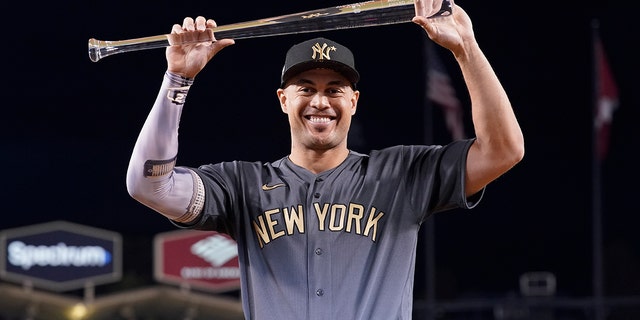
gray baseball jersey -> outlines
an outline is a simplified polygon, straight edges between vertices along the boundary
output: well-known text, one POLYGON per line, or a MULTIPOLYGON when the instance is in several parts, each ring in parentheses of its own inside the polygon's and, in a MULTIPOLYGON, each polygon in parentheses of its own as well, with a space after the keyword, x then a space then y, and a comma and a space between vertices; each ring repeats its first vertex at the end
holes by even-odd
POLYGON ((207 165, 194 169, 204 182, 206 195, 203 213, 193 225, 183 227, 220 231, 230 234, 238 242, 241 273, 241 296, 246 319, 282 319, 322 319, 374 320, 411 319, 413 302, 413 284, 419 226, 431 213, 456 208, 472 208, 480 201, 483 191, 468 199, 464 193, 464 177, 466 156, 473 139, 450 143, 446 146, 398 146, 372 152, 366 155, 351 151, 347 159, 336 168, 316 175, 294 164, 286 157, 270 163, 236 161, 207 165))

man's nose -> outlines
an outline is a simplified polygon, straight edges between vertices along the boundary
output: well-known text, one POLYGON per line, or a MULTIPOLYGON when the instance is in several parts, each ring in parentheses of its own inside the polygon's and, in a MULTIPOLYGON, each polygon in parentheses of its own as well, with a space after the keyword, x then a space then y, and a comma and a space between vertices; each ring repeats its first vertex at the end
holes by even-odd
POLYGON ((311 102, 311 106, 318 109, 325 109, 330 107, 329 100, 327 96, 317 93, 319 94, 315 94, 311 102))

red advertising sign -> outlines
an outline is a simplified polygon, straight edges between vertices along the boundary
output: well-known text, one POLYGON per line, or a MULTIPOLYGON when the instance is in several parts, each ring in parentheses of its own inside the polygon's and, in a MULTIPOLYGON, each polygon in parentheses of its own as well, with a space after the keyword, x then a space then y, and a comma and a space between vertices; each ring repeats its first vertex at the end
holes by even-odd
POLYGON ((236 242, 228 235, 212 231, 181 230, 157 234, 154 240, 154 275, 157 281, 181 286, 186 285, 192 287, 209 291, 218 292, 236 290, 240 288, 240 273, 237 246, 236 242))

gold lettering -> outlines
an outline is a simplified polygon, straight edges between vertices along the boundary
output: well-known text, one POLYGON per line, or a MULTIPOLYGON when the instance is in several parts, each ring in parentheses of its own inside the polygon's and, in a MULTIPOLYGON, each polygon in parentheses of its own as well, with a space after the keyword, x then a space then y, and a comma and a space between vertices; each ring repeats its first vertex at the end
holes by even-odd
POLYGON ((378 223, 384 214, 383 212, 378 213, 374 218, 374 215, 377 209, 373 206, 370 211, 370 212, 367 223, 365 228, 364 235, 368 237, 371 229, 373 228, 373 232, 372 239, 375 243, 377 237, 377 233, 378 223))
MULTIPOLYGON (((380 223, 386 213, 379 211, 376 207, 372 207, 368 210, 364 205, 352 203, 346 204, 312 203, 318 220, 318 227, 319 231, 324 231, 327 229, 334 232, 342 231, 367 237, 371 237, 372 241, 377 241, 378 233, 381 226, 380 223), (365 221, 365 211, 369 211, 365 221)), ((305 222, 304 205, 299 204, 288 208, 266 210, 262 215, 258 216, 251 223, 256 234, 259 247, 263 248, 272 241, 280 237, 297 233, 304 234, 306 226, 305 222), (277 214, 282 214, 281 219, 277 214)))
POLYGON ((331 231, 338 231, 343 230, 344 224, 344 218, 346 210, 346 206, 341 204, 334 204, 331 208, 330 224, 329 227, 331 231), (336 226, 336 222, 338 223, 336 226))
POLYGON ((322 60, 327 59, 327 60, 331 60, 330 53, 331 51, 335 51, 338 49, 334 46, 328 47, 328 46, 325 42, 321 47, 319 43, 316 43, 312 48, 312 59, 322 60))
POLYGON ((278 221, 271 218, 272 215, 280 212, 280 210, 278 209, 273 209, 271 210, 265 211, 265 216, 267 224, 267 225, 272 236, 271 238, 274 240, 279 237, 284 235, 285 233, 283 230, 276 232, 274 227, 278 224, 278 221))
POLYGON ((257 218, 260 224, 259 226, 254 220, 252 223, 254 229, 258 238, 260 248, 262 248, 267 244, 270 242, 263 218, 262 216, 258 216, 257 218))
POLYGON ((294 226, 297 227, 299 233, 305 233, 304 226, 304 221, 303 206, 298 204, 298 211, 295 210, 295 206, 291 208, 291 212, 286 208, 283 209, 286 227, 288 236, 294 234, 294 226))
POLYGON ((316 212, 316 216, 318 217, 319 230, 322 231, 324 230, 324 224, 328 210, 328 204, 324 204, 322 210, 320 207, 318 203, 314 203, 314 207, 316 212))
POLYGON ((347 223, 345 231, 350 233, 354 223, 355 225, 355 233, 360 235, 362 231, 361 229, 361 225, 360 223, 363 218, 365 208, 361 205, 357 204, 350 204, 348 214, 347 223))

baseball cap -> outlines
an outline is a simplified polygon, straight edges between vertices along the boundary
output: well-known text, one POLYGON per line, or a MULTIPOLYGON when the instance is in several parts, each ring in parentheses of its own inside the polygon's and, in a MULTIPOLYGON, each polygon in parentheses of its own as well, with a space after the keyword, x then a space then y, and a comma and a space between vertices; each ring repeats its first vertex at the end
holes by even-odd
POLYGON ((355 68, 354 57, 351 51, 346 47, 334 41, 321 37, 302 42, 292 46, 287 52, 284 65, 281 76, 281 87, 285 84, 288 79, 295 75, 308 70, 318 68, 328 68, 340 73, 351 82, 354 88, 359 79, 359 74, 355 68))

